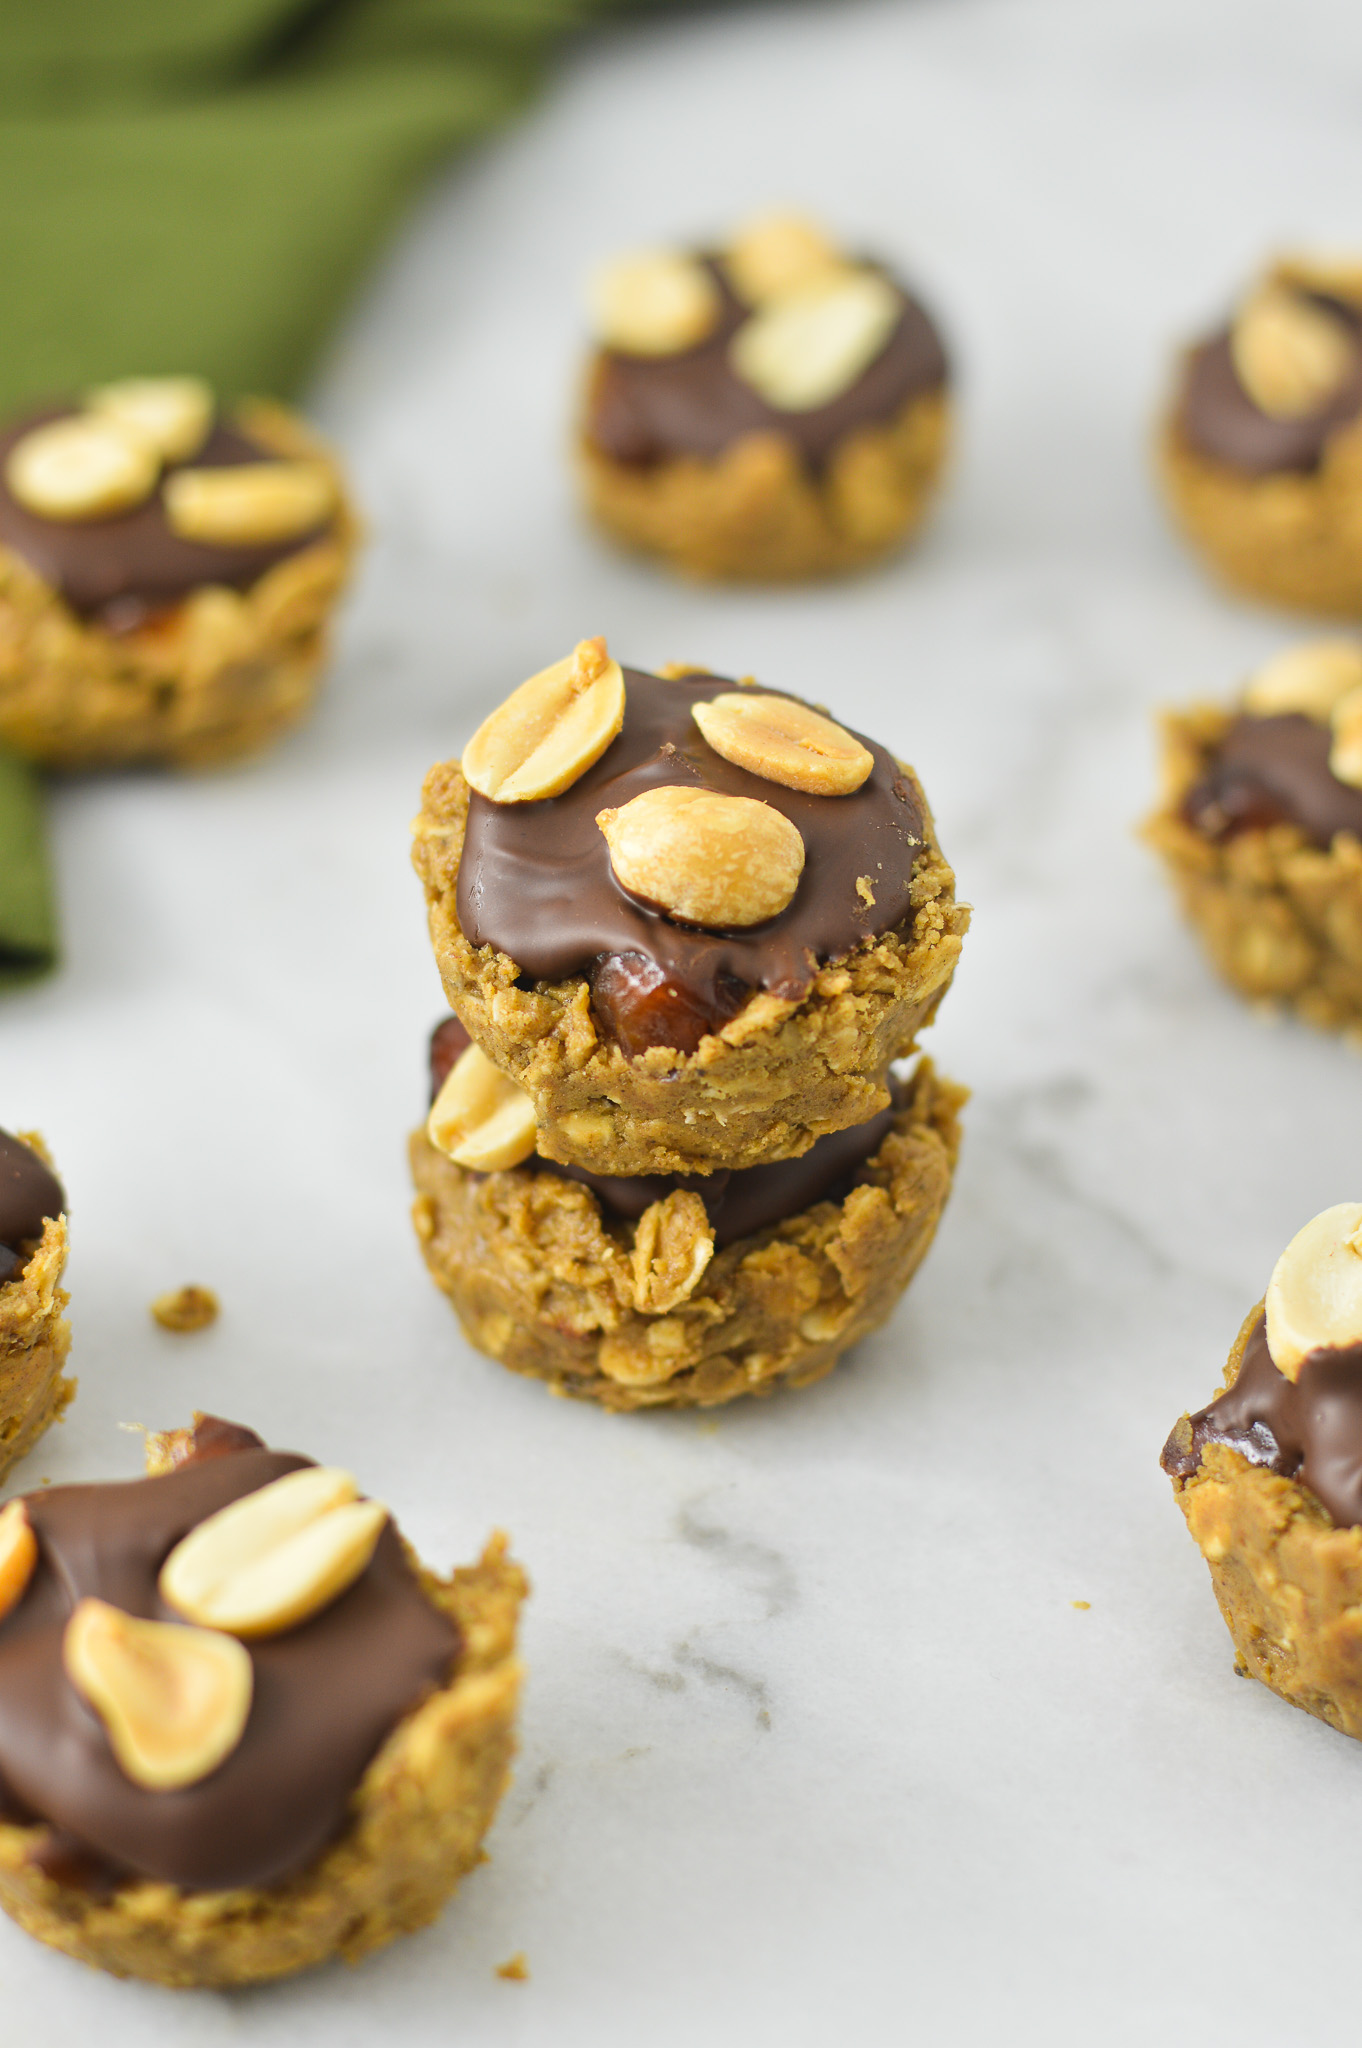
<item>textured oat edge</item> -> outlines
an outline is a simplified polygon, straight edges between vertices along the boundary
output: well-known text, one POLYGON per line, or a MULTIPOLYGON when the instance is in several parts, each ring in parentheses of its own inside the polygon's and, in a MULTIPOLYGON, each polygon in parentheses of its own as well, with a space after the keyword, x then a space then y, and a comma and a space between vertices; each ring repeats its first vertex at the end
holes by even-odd
POLYGON ((469 1342, 510 1369, 548 1382, 552 1389, 616 1409, 719 1405, 744 1395, 809 1384, 829 1372, 846 1350, 887 1318, 928 1250, 950 1191, 967 1091, 937 1075, 924 1058, 890 1132, 867 1168, 871 1178, 840 1202, 823 1201, 718 1252, 689 1299, 665 1315, 640 1315, 633 1306, 629 1257, 636 1226, 604 1217, 591 1190, 541 1170, 475 1177, 449 1162, 418 1131, 409 1147, 417 1197, 412 1217, 431 1276, 452 1301, 469 1342))
MULTIPOLYGON (((1308 1489, 1248 1461, 1225 1445, 1211 1445, 1187 1480, 1173 1479, 1174 1490, 1190 1531, 1207 1563, 1215 1594, 1236 1651, 1236 1667, 1285 1699, 1349 1735, 1362 1736, 1362 1529, 1337 1527, 1308 1489)), ((1229 1357, 1222 1385, 1233 1385, 1247 1344, 1262 1314, 1261 1302, 1246 1317, 1229 1357)), ((1174 1433, 1189 1442, 1189 1418, 1184 1415, 1174 1433)))
POLYGON ((890 422, 865 425, 844 437, 821 474, 811 474, 795 442, 775 431, 744 436, 715 458, 678 457, 642 471, 616 462, 579 435, 577 461, 584 503, 598 526, 627 548, 661 558, 680 573, 702 580, 778 583, 847 573, 874 563, 913 537, 925 518, 950 451, 952 420, 948 392, 940 388, 911 398, 890 422))
POLYGON ((333 528, 325 537, 279 563, 244 592, 208 584, 193 592, 165 618, 122 636, 83 622, 21 558, 0 547, 0 741, 31 760, 61 769, 82 770, 151 763, 196 769, 216 767, 258 751, 302 719, 313 701, 328 652, 328 621, 349 576, 360 538, 359 523, 332 453, 296 415, 258 399, 238 406, 234 418, 263 445, 282 456, 305 456, 325 462, 336 483, 339 507, 333 528))
POLYGON ((888 1103, 882 1076, 891 1062, 908 1056, 950 984, 971 912, 954 898, 954 876, 938 846, 929 808, 912 770, 903 770, 921 804, 927 843, 912 880, 912 925, 869 941, 817 973, 808 995, 797 1003, 762 993, 689 1056, 658 1047, 632 1060, 597 1035, 586 981, 572 980, 519 991, 517 963, 490 946, 472 948, 458 924, 456 890, 469 793, 456 761, 438 764, 425 779, 422 810, 414 825, 413 862, 425 890, 431 941, 447 999, 477 1043, 534 1101, 542 1154, 608 1174, 681 1173, 752 1165, 801 1153, 821 1136, 866 1120, 888 1103))
MULTIPOLYGON (((60 1419, 76 1392, 76 1380, 63 1377, 62 1370, 70 1351, 71 1333, 63 1312, 70 1298, 60 1285, 68 1253, 68 1229, 65 1215, 47 1221, 41 1238, 21 1271, 0 1287, 0 1482, 17 1461, 27 1454, 50 1425, 60 1419)), ((16 1134, 49 1165, 53 1164, 39 1133, 24 1132, 16 1134)))
POLYGON ((1291 1007, 1304 1021, 1323 1029, 1357 1032, 1362 1028, 1362 845, 1350 834, 1339 834, 1325 851, 1311 844, 1298 828, 1285 824, 1242 832, 1218 846, 1184 823, 1179 808, 1234 714, 1220 706, 1204 704, 1162 714, 1162 792, 1160 807, 1142 824, 1141 837, 1162 857, 1183 909, 1222 977, 1256 1004, 1291 1007))
POLYGON ((509 1776, 521 1669, 515 1657, 516 1620, 527 1582, 497 1533, 476 1566, 457 1570, 446 1582, 422 1570, 424 1590, 459 1624, 464 1646, 454 1678, 399 1723, 371 1762, 353 1798, 353 1820, 339 1840, 300 1874, 275 1887, 188 1894, 171 1885, 138 1880, 104 1900, 46 1876, 27 1859, 46 1831, 0 1824, 0 1904, 28 1933, 88 1965, 176 1988, 243 1985, 289 1975, 338 1955, 353 1963, 372 1950, 433 1920, 464 1874, 480 1860, 482 1842, 509 1776))
POLYGON ((1177 428, 1175 407, 1158 430, 1156 464, 1170 508, 1182 532, 1219 580, 1238 593, 1323 617, 1362 617, 1362 420, 1346 425, 1330 436, 1318 471, 1252 476, 1198 454, 1177 428))

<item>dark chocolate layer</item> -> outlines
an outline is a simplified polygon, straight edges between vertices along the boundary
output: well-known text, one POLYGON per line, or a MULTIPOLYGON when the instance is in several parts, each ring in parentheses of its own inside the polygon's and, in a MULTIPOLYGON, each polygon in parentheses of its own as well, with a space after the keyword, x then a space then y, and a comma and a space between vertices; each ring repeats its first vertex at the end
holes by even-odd
POLYGON ((1298 418, 1278 418, 1261 411, 1240 383, 1232 357, 1231 330, 1227 327, 1187 353, 1176 417, 1182 436, 1197 453, 1253 476, 1287 472, 1311 473, 1319 467, 1330 434, 1362 412, 1362 334, 1357 310, 1344 302, 1320 295, 1304 295, 1345 321, 1359 338, 1350 375, 1321 408, 1298 418))
POLYGON ((58 1218, 65 1209, 65 1196, 59 1181, 36 1152, 13 1135, 0 1129, 0 1285, 20 1271, 25 1262, 21 1250, 42 1236, 45 1220, 58 1218))
POLYGON ((167 1553, 190 1529, 229 1502, 313 1461, 240 1443, 204 1423, 206 1452, 162 1476, 131 1483, 61 1487, 25 1496, 40 1548, 39 1564, 19 1605, 0 1626, 0 1813, 12 1821, 48 1821, 63 1841, 114 1876, 141 1875, 197 1891, 272 1884, 309 1863, 346 1825, 350 1799, 369 1761, 401 1717, 450 1676, 460 1644, 453 1623, 422 1591, 390 1522, 368 1568, 339 1600, 299 1628, 250 1644, 256 1688, 241 1744, 207 1779, 178 1791, 145 1791, 125 1776, 113 1758, 102 1723, 67 1680, 61 1656, 64 1626, 78 1598, 95 1595, 134 1615, 167 1622, 179 1619, 159 1600, 156 1579, 167 1553))
POLYGON ((1268 1350, 1265 1320, 1260 1321, 1245 1349, 1235 1383, 1190 1420, 1190 1437, 1184 1423, 1174 1430, 1162 1454, 1163 1469, 1175 1478, 1191 1477, 1209 1444, 1224 1443, 1251 1463, 1306 1485, 1338 1526, 1362 1526, 1362 1346, 1318 1350, 1307 1355, 1294 1384, 1277 1369, 1268 1350))
POLYGON ((1235 718, 1209 759, 1201 777, 1183 800, 1182 818, 1205 837, 1219 843, 1243 831, 1288 822, 1296 825, 1317 845, 1327 848, 1337 832, 1349 831, 1362 839, 1362 791, 1338 780, 1328 767, 1333 735, 1327 727, 1302 714, 1235 718))
POLYGON ((685 353, 658 358, 603 351, 596 360, 587 401, 585 429, 588 440, 605 456, 629 467, 646 468, 679 456, 715 457, 745 434, 776 432, 795 444, 812 470, 822 469, 837 446, 857 428, 891 421, 909 400, 943 386, 948 368, 940 337, 923 307, 899 286, 903 312, 883 351, 849 389, 824 406, 803 413, 777 410, 731 368, 728 352, 733 334, 750 314, 728 287, 721 265, 709 263, 723 300, 721 319, 705 341, 685 353))
MULTIPOLYGON (((315 541, 321 529, 269 546, 217 546, 183 539, 172 530, 166 518, 160 485, 146 502, 115 516, 85 521, 51 521, 29 511, 12 496, 4 479, 4 464, 13 445, 34 426, 72 414, 74 407, 47 408, 0 432, 0 544, 15 553, 63 597, 72 610, 114 631, 129 631, 204 585, 248 589, 271 567, 315 541)), ((167 465, 164 475, 178 468, 234 467, 280 458, 233 426, 217 421, 204 445, 184 463, 167 465)))
POLYGON ((821 797, 785 788, 726 762, 706 744, 691 716, 691 706, 736 686, 717 676, 664 679, 629 669, 624 728, 599 761, 561 796, 536 803, 499 806, 473 792, 457 887, 457 909, 463 931, 473 945, 493 944, 511 958, 530 981, 592 978, 598 1023, 632 1054, 651 1042, 693 1051, 703 1030, 735 1013, 754 988, 797 999, 804 994, 818 966, 899 925, 909 913, 913 867, 924 851, 925 823, 917 797, 887 750, 864 738, 876 764, 868 780, 851 796, 821 797), (755 799, 778 809, 796 825, 805 843, 806 864, 794 899, 779 916, 750 929, 720 933, 686 927, 623 892, 615 880, 596 814, 664 784, 690 785, 755 799), (641 999, 621 1000, 613 981, 632 959, 642 969, 641 999), (876 900, 869 906, 857 891, 857 877, 868 877, 876 900))

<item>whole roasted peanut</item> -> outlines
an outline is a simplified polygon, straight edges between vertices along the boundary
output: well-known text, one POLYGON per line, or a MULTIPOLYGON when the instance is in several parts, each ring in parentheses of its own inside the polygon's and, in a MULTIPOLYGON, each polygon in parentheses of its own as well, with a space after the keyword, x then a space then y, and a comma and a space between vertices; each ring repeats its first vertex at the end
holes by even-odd
POLYGON ((354 1476, 336 1468, 309 1467, 295 1471, 229 1504, 190 1531, 166 1558, 157 1584, 163 1600, 190 1621, 248 1639, 282 1633, 329 1606, 366 1569, 388 1516, 380 1503, 358 1500, 354 1476))
POLYGON ((845 273, 849 267, 843 254, 814 223, 801 215, 776 213, 760 216, 741 228, 723 255, 724 268, 737 296, 754 307, 784 296, 832 273, 845 273))
POLYGON ((132 1616, 97 1598, 79 1600, 63 1632, 63 1660, 69 1680, 102 1720, 115 1758, 126 1776, 147 1790, 168 1791, 199 1782, 217 1768, 239 1743, 249 1716, 253 1693, 253 1669, 249 1653, 232 1637, 214 1630, 148 1621, 132 1616))
POLYGON ((1251 297, 1234 322, 1231 335, 1231 355, 1238 380, 1259 410, 1275 418, 1304 417, 1324 404, 1344 382, 1355 360, 1357 343, 1349 327, 1328 309, 1276 283, 1270 283, 1251 297))
POLYGON ((459 1166, 484 1173, 505 1170, 521 1164, 534 1151, 536 1132, 533 1101, 475 1045, 469 1045, 450 1070, 428 1115, 427 1130, 431 1143, 459 1166))
POLYGON ((774 408, 795 413, 819 409, 852 387, 883 351, 902 315, 901 301, 889 282, 872 271, 862 271, 822 279, 767 304, 737 330, 729 347, 733 369, 774 408))
POLYGON ((1342 1348, 1362 1343, 1362 1203, 1341 1203, 1323 1211, 1304 1226, 1289 1243, 1274 1268, 1266 1297, 1266 1332, 1269 1350, 1278 1370, 1294 1382, 1306 1355, 1319 1348, 1342 1348))
POLYGON ((1336 707, 1349 693, 1362 688, 1362 644, 1334 637, 1294 645, 1273 656, 1254 673, 1244 690, 1244 708, 1256 717, 1298 713, 1329 725, 1336 707))
POLYGON ((845 729, 812 708, 783 697, 750 691, 728 692, 694 705, 692 717, 709 745, 726 760, 770 781, 809 793, 832 796, 854 793, 874 769, 873 755, 845 729))
POLYGON ((488 799, 503 804, 536 801, 561 794, 601 757, 623 725, 626 692, 620 665, 609 658, 604 638, 580 641, 573 653, 522 683, 481 725, 464 750, 460 766, 469 786, 488 799))
POLYGON ((23 1499, 13 1499, 0 1512, 0 1621, 16 1606, 24 1594, 38 1559, 38 1546, 23 1499))
POLYGON ((285 542, 321 527, 336 509, 336 483, 325 463, 305 459, 258 462, 225 467, 177 470, 166 478, 163 495, 168 524, 181 538, 209 545, 270 545, 285 542))
POLYGON ((198 377, 129 378, 95 388, 87 394, 87 404, 92 413, 128 423, 153 444, 164 462, 182 462, 197 452, 207 437, 216 408, 212 388, 198 377))
POLYGON ((28 510, 48 519, 71 522, 99 519, 148 500, 156 486, 162 461, 154 442, 124 419, 82 413, 39 426, 22 436, 10 450, 5 466, 5 479, 14 498, 28 510))
POLYGON ((699 261, 675 251, 654 250, 623 257, 601 268, 591 282, 590 303, 596 336, 605 347, 638 356, 663 356, 682 352, 697 345, 711 332, 719 317, 722 302, 714 279, 699 261))
POLYGON ((804 866, 805 850, 799 831, 780 811, 753 799, 720 794, 691 786, 666 785, 643 792, 623 807, 599 812, 596 821, 608 843, 613 872, 624 888, 685 922, 709 928, 748 927, 777 915, 792 901, 804 866))

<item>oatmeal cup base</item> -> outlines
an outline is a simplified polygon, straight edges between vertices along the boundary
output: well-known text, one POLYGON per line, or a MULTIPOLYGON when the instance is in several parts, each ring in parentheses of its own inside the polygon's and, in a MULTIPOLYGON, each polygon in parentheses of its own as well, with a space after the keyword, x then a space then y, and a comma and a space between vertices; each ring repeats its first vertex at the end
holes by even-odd
POLYGON ((399 1722, 370 1764, 353 1798, 353 1817, 343 1835, 303 1871, 273 1887, 190 1893, 163 1882, 133 1879, 105 1897, 46 1875, 30 1858, 47 1837, 47 1828, 0 1825, 0 1906, 31 1935, 74 1958, 118 1976, 133 1977, 175 1988, 240 1986, 290 1975, 338 1956, 350 1962, 434 1920, 461 1878, 481 1860, 481 1846, 509 1776, 521 1669, 514 1654, 518 1608, 528 1588, 499 1534, 475 1566, 457 1570, 447 1582, 417 1567, 427 1595, 453 1617, 464 1641, 455 1676, 399 1722))
MULTIPOLYGON (((71 1332, 63 1312, 70 1298, 60 1285, 68 1253, 68 1231, 65 1216, 46 1221, 43 1233, 23 1268, 0 1287, 0 1479, 31 1450, 47 1428, 60 1419, 76 1392, 76 1380, 62 1376, 71 1345, 71 1332)), ((36 1132, 22 1132, 20 1139, 51 1165, 46 1149, 36 1132)))
POLYGON ((778 583, 843 574, 872 564, 910 539, 925 519, 951 446, 951 407, 944 388, 914 396, 890 422, 856 428, 839 443, 822 472, 812 473, 793 439, 776 432, 743 436, 717 457, 678 456, 644 469, 620 463, 601 452, 584 434, 578 441, 578 467, 586 508, 599 526, 627 548, 659 557, 681 573, 697 579, 778 583))
POLYGON ((1171 419, 1162 428, 1158 443, 1158 466, 1168 503, 1183 533, 1216 576, 1231 589, 1254 598, 1320 616, 1344 618, 1362 617, 1362 420, 1331 433, 1318 471, 1253 476, 1202 455, 1192 448, 1171 419))
POLYGON ((1246 830, 1217 845, 1195 830, 1180 815, 1181 804, 1232 721, 1233 713, 1208 703, 1162 715, 1163 802, 1142 826, 1142 838, 1162 857, 1185 912, 1222 977, 1253 1002, 1290 1009, 1316 1028, 1362 1033, 1362 844, 1350 833, 1338 833, 1327 850, 1315 845, 1291 823, 1246 830))
POLYGON ((691 1055, 660 1047, 631 1058, 597 1033, 587 981, 578 979, 519 989, 517 963, 490 945, 474 949, 459 926, 455 894, 470 793, 456 761, 432 769, 414 828, 413 861, 425 889, 432 946, 447 998, 476 1044, 533 1098, 542 1155, 608 1175, 707 1172, 798 1156, 823 1135, 866 1121, 890 1102, 883 1077, 891 1061, 907 1057, 948 989, 971 913, 954 899, 954 875, 937 845, 931 815, 911 769, 903 771, 922 807, 926 842, 912 885, 912 913, 903 925, 817 971, 806 997, 795 1001, 760 992, 691 1055))
POLYGON ((0 742, 34 762, 63 770, 91 770, 152 763, 193 770, 213 768, 260 751, 302 719, 314 700, 328 654, 328 622, 349 576, 361 535, 332 455, 296 415, 258 399, 237 408, 233 419, 274 455, 324 460, 335 479, 339 505, 331 531, 271 568, 244 592, 207 583, 137 629, 116 634, 78 616, 49 584, 13 552, 0 547, 0 742))
MULTIPOLYGON (((1249 1461, 1226 1445, 1212 1444, 1193 1473, 1172 1483, 1187 1525, 1209 1567, 1216 1598, 1234 1645, 1237 1671, 1258 1680, 1279 1696, 1351 1736, 1362 1736, 1362 1528, 1337 1526, 1308 1489, 1249 1461)), ((1262 1316, 1261 1302, 1246 1318, 1230 1354, 1222 1385, 1234 1384, 1246 1346, 1262 1316)), ((1190 1417, 1182 1417, 1173 1436, 1190 1447, 1190 1417)))
POLYGON ((959 1113, 968 1092, 941 1077, 923 1059, 888 1135, 865 1169, 869 1178, 840 1201, 825 1200, 717 1251, 689 1296, 663 1314, 638 1313, 630 1254, 637 1226, 604 1215, 593 1192, 546 1169, 476 1176, 450 1162, 419 1132, 411 1138, 411 1164, 418 1195, 412 1217, 431 1276, 451 1300, 470 1343, 511 1370, 544 1380, 554 1392, 589 1400, 611 1410, 718 1405, 743 1396, 806 1385, 830 1372, 845 1350, 886 1320, 929 1248, 950 1190, 959 1141, 959 1113))

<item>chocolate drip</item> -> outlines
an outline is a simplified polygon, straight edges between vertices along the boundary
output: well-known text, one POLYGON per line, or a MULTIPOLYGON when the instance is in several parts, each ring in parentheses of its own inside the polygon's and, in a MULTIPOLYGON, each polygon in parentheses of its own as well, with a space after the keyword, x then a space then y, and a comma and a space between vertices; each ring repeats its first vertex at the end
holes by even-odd
MULTIPOLYGON (((12 496, 4 479, 4 463, 13 445, 34 426, 71 415, 75 407, 49 407, 0 433, 0 545, 14 552, 63 597, 71 609, 115 632, 131 630, 205 585, 248 589, 270 568, 313 542, 319 530, 268 546, 212 545, 182 539, 167 522, 160 486, 143 504, 108 518, 78 521, 50 520, 29 511, 12 496)), ((165 475, 177 468, 232 467, 278 459, 278 455, 230 425, 215 423, 206 442, 184 463, 166 465, 165 475)))
MULTIPOLYGON (((471 945, 496 945, 532 980, 599 979, 602 965, 636 954, 660 970, 660 982, 644 992, 650 1006, 663 988, 714 1029, 737 1008, 734 992, 758 988, 796 999, 806 992, 816 967, 897 926, 909 915, 913 867, 925 848, 925 821, 917 797, 888 751, 865 738, 876 762, 870 778, 850 796, 822 797, 788 789, 732 765, 707 746, 691 716, 691 706, 736 686, 714 675, 669 680, 627 669, 624 729, 603 755, 564 795, 536 803, 499 806, 472 792, 457 888, 458 916, 471 945), (744 931, 714 932, 685 927, 625 895, 613 878, 606 842, 595 822, 597 813, 665 783, 696 786, 755 799, 782 811, 802 833, 806 866, 793 902, 778 917, 744 931), (869 906, 855 885, 866 877, 876 900, 869 906)), ((596 1014, 606 1030, 613 1018, 608 1002, 596 1014)))
POLYGON ((26 1262, 22 1249, 42 1237, 45 1220, 59 1218, 65 1207, 65 1197, 60 1183, 41 1158, 29 1145, 0 1129, 0 1285, 20 1271, 26 1262))
POLYGON ((1348 831, 1362 839, 1362 791, 1338 780, 1328 766, 1333 737, 1327 727, 1302 714, 1262 717, 1238 716, 1211 755, 1202 776, 1183 800, 1182 817, 1202 835, 1220 844, 1243 831, 1285 822, 1296 824, 1314 843, 1327 849, 1336 833, 1348 831))
POLYGON ((224 1446, 232 1426, 205 1417, 195 1430, 218 1454, 197 1455, 163 1476, 132 1483, 62 1487, 25 1497, 40 1549, 39 1564, 19 1605, 0 1625, 0 1777, 9 1810, 50 1824, 62 1854, 83 1853, 98 1867, 202 1890, 272 1884, 309 1862, 344 1828, 352 1794, 371 1758, 401 1717, 449 1676, 460 1645, 454 1625, 426 1596, 408 1563, 395 1527, 386 1526, 367 1571, 336 1602, 299 1628, 250 1644, 256 1689, 241 1744, 208 1779, 174 1792, 148 1792, 123 1776, 99 1720, 66 1680, 62 1659, 62 1631, 77 1599, 92 1594, 145 1619, 176 1620, 155 1589, 160 1565, 183 1534, 227 1503, 313 1461, 291 1454, 224 1446))
POLYGON ((881 353, 850 388, 825 405, 805 413, 778 410, 733 371, 729 359, 730 340, 751 311, 734 296, 718 263, 705 259, 722 295, 722 316, 704 343, 683 353, 658 358, 603 351, 596 362, 586 404, 586 438, 607 458, 631 467, 646 468, 678 456, 715 457, 746 434, 775 433, 795 444, 811 470, 819 471, 842 442, 858 428, 888 422, 913 398, 941 388, 947 378, 947 363, 938 333, 922 306, 901 288, 902 316, 881 353))
POLYGON ((1184 439, 1199 453, 1253 476, 1290 472, 1309 474, 1319 468, 1330 434, 1362 412, 1362 319, 1355 307, 1324 294, 1301 295, 1344 321, 1359 339, 1351 371, 1339 389, 1317 410, 1297 418, 1279 418, 1262 412, 1241 385, 1233 361, 1230 328, 1222 330, 1188 353, 1176 422, 1184 439))
POLYGON ((1208 1444, 1223 1443, 1250 1462, 1306 1485, 1338 1526, 1362 1526, 1362 1345, 1308 1353, 1294 1384, 1276 1368, 1268 1348, 1265 1319, 1258 1324, 1245 1349, 1235 1382, 1214 1401, 1175 1429, 1162 1453, 1163 1470, 1185 1480, 1197 1469, 1208 1444))

